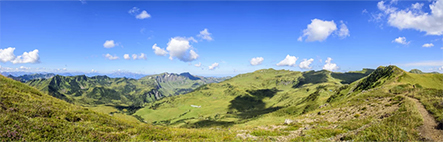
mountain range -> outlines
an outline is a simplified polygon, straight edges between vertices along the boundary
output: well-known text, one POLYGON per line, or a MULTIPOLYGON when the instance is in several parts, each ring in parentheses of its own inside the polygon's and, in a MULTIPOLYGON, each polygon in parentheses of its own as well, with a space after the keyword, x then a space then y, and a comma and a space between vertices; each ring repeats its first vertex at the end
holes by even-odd
POLYGON ((370 141, 443 141, 443 74, 424 73, 418 70, 407 72, 395 66, 382 66, 375 69, 365 69, 358 71, 339 73, 325 70, 304 72, 284 70, 263 69, 229 78, 206 78, 192 75, 188 73, 176 74, 166 73, 148 76, 139 79, 111 78, 104 76, 87 77, 83 75, 70 77, 57 75, 48 79, 36 79, 23 83, 0 76, 0 124, 0 139, 5 141, 20 140, 36 141, 65 140, 142 141, 150 140, 181 141, 189 140, 202 141, 370 141), (154 91, 162 95, 157 97, 154 91))
POLYGON ((188 73, 176 74, 164 73, 162 74, 146 76, 140 79, 124 78, 111 78, 107 76, 99 76, 87 77, 86 75, 72 76, 67 76, 55 75, 54 77, 46 79, 36 79, 28 81, 25 83, 34 87, 55 97, 78 105, 89 106, 106 105, 120 107, 140 107, 147 103, 157 100, 166 96, 170 96, 183 94, 189 92, 203 84, 218 82, 222 81, 226 78, 218 78, 195 76, 188 73))

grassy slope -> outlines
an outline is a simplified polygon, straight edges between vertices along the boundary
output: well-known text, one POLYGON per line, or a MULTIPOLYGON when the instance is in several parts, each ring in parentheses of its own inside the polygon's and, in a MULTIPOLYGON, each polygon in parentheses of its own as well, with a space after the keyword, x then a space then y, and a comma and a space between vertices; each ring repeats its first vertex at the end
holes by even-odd
POLYGON ((243 130, 245 136, 257 140, 292 140, 296 141, 305 140, 333 140, 388 141, 423 140, 418 131, 417 127, 421 125, 423 120, 414 102, 404 95, 411 96, 415 91, 415 97, 419 99, 438 121, 442 121, 443 102, 440 89, 443 85, 442 74, 414 74, 408 73, 394 66, 380 67, 368 76, 360 79, 355 79, 355 74, 351 77, 344 79, 333 78, 334 74, 326 72, 307 72, 303 73, 280 70, 260 70, 253 73, 243 74, 221 83, 205 85, 191 93, 175 97, 166 98, 151 104, 135 113, 140 115, 148 121, 171 126, 204 128, 209 127, 226 127, 243 130), (289 125, 282 125, 285 119, 290 119, 296 122, 289 125), (340 83, 347 80, 357 80, 347 85, 340 83), (201 105, 201 108, 194 108, 190 105, 201 105), (403 86, 399 90, 397 86, 403 86))
POLYGON ((78 105, 89 106, 101 105, 124 106, 141 106, 143 103, 153 101, 158 98, 151 92, 156 89, 156 84, 152 81, 138 81, 134 79, 122 78, 111 78, 104 76, 87 77, 83 75, 81 76, 67 77, 58 75, 50 79, 44 79, 32 80, 26 83, 53 96, 78 105))
POLYGON ((0 123, 3 125, 0 128, 0 140, 11 141, 11 140, 44 141, 65 141, 69 140, 78 141, 92 140, 97 141, 104 141, 153 140, 167 140, 180 141, 192 139, 209 141, 218 140, 235 140, 235 136, 231 131, 225 130, 213 130, 207 129, 199 130, 172 128, 161 127, 132 122, 120 119, 114 118, 106 114, 95 112, 83 107, 73 105, 43 93, 31 87, 0 75, 0 123))
MULTIPOLYGON (((312 71, 302 73, 284 70, 265 69, 256 71, 252 73, 242 74, 220 83, 204 85, 192 92, 184 95, 166 98, 150 104, 135 113, 143 118, 148 122, 153 122, 157 124, 161 124, 185 127, 206 127, 219 126, 223 127, 230 126, 246 127, 267 124, 274 124, 281 123, 285 118, 285 116, 296 116, 307 112, 325 103, 329 97, 337 87, 342 86, 342 80, 331 77, 331 72, 327 71, 320 71, 316 72, 312 71), (191 105, 201 106, 200 108, 192 107, 191 105), (311 95, 311 100, 305 100, 311 95)), ((355 72, 352 79, 355 80, 355 72)), ((344 75, 342 79, 347 79, 344 75)), ((365 71, 360 74, 365 74, 365 71)))

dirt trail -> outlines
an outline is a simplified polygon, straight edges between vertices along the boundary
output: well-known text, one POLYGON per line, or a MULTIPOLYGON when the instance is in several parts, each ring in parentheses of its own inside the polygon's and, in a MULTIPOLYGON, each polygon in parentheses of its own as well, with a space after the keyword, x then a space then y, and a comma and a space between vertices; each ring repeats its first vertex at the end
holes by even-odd
POLYGON ((443 141, 443 130, 440 130, 436 129, 437 124, 435 120, 432 115, 430 115, 423 105, 417 99, 409 97, 411 99, 415 102, 416 105, 418 110, 422 116, 423 118, 423 125, 419 127, 419 131, 423 137, 424 137, 428 140, 437 141, 443 141))

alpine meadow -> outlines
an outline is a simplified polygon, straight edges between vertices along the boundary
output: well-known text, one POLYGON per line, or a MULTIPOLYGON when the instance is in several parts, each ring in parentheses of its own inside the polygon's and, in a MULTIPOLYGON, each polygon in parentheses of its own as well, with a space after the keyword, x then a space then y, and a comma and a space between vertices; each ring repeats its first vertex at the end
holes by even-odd
POLYGON ((3 0, 0 4, 0 141, 443 141, 443 0, 415 1, 392 0, 374 1, 161 1, 21 1, 3 0))

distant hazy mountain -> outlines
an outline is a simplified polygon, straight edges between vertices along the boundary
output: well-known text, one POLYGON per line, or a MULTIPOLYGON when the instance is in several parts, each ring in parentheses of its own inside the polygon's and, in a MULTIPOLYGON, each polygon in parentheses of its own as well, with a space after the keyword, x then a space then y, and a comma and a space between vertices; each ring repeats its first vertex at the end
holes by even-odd
POLYGON ((119 78, 123 77, 130 78, 139 79, 147 75, 145 74, 141 74, 129 72, 112 72, 114 73, 106 74, 106 75, 112 78, 117 78, 121 77, 119 78))
POLYGON ((35 73, 37 74, 33 74, 27 75, 27 74, 19 76, 8 75, 8 76, 6 77, 11 78, 18 81, 25 82, 30 81, 28 80, 39 79, 47 79, 52 77, 56 75, 52 73, 35 73))
POLYGON ((210 77, 194 76, 187 72, 185 72, 180 74, 170 73, 165 73, 153 75, 146 76, 140 79, 141 80, 155 80, 159 85, 160 86, 159 91, 163 94, 167 96, 169 96, 183 94, 187 93, 204 84, 220 82, 230 78, 231 77, 226 77, 220 78, 210 77))
POLYGON ((165 73, 156 75, 146 76, 140 79, 124 78, 111 78, 107 76, 99 76, 87 77, 86 75, 72 76, 65 76, 57 75, 49 79, 37 79, 26 82, 29 85, 60 99, 76 104, 85 105, 97 105, 102 104, 106 105, 132 107, 140 107, 145 103, 152 102, 163 97, 177 95, 187 93, 204 84, 218 82, 225 80, 227 78, 217 78, 211 77, 207 78, 198 76, 194 76, 188 73, 176 74, 165 73))

